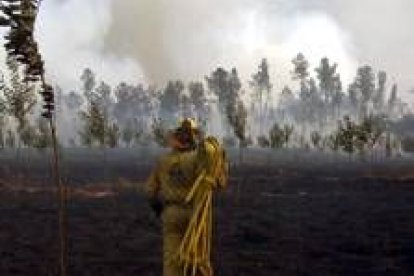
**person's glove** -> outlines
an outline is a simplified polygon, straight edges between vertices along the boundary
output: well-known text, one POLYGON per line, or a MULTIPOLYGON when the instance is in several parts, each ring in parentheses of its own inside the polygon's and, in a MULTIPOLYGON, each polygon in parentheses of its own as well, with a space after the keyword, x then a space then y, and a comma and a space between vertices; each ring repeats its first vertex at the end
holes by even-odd
POLYGON ((150 206, 151 208, 154 212, 157 218, 159 218, 161 215, 163 211, 163 206, 162 202, 158 199, 151 199, 150 202, 150 206))

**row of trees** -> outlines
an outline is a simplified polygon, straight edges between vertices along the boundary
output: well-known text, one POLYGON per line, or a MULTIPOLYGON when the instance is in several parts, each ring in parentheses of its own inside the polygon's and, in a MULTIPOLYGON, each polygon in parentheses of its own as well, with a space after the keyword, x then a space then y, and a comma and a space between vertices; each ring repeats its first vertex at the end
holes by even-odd
POLYGON ((46 118, 40 116, 34 120, 34 112, 40 109, 36 107, 37 101, 37 96, 36 86, 27 81, 17 62, 13 57, 9 57, 7 61, 7 66, 9 73, 7 81, 4 75, 0 75, 0 91, 2 92, 0 96, 0 147, 15 147, 19 148, 23 146, 39 148, 45 148, 51 145, 51 141, 50 132, 46 118))
MULTIPOLYGON (((309 64, 304 55, 299 53, 292 61, 292 72, 293 88, 285 86, 280 93, 276 93, 271 82, 267 59, 262 60, 245 89, 236 68, 228 70, 220 67, 206 76, 204 82, 194 81, 187 84, 179 80, 170 81, 161 89, 154 86, 134 85, 123 83, 113 87, 102 81, 98 81, 92 69, 85 69, 80 78, 80 88, 64 94, 60 89, 56 89, 56 99, 57 119, 64 128, 61 132, 61 144, 72 145, 110 147, 139 145, 145 146, 155 142, 160 145, 166 144, 163 136, 168 128, 172 127, 181 117, 196 117, 205 129, 218 131, 228 144, 237 144, 242 147, 254 144, 265 147, 303 146, 312 145, 318 148, 319 143, 330 144, 325 141, 343 140, 351 131, 343 131, 338 125, 338 121, 354 130, 360 125, 367 127, 366 122, 372 121, 372 118, 395 119, 404 114, 404 105, 397 95, 397 86, 393 84, 388 94, 387 74, 381 71, 376 74, 372 68, 366 65, 358 68, 355 80, 344 89, 336 64, 332 64, 328 58, 323 58, 312 75, 309 69, 309 64), (338 138, 331 137, 336 130, 338 138), (301 137, 292 142, 291 137, 301 137)), ((36 89, 23 79, 17 61, 9 59, 7 63, 8 67, 8 74, 3 74, 0 84, 1 99, 0 103, 0 147, 24 146, 43 148, 51 144, 43 118, 36 119, 36 89)), ((351 139, 354 147, 358 148, 361 140, 356 138, 364 130, 351 139)), ((349 146, 337 146, 348 152, 349 146)))
POLYGON ((394 153, 400 153, 401 150, 398 138, 388 130, 387 121, 385 117, 371 116, 365 118, 360 122, 352 121, 349 116, 345 116, 342 120, 339 120, 336 128, 325 134, 316 130, 311 131, 308 137, 304 137, 296 131, 293 125, 286 125, 281 126, 276 122, 270 130, 268 134, 264 135, 258 137, 258 145, 263 148, 269 148, 278 149, 287 148, 293 146, 308 150, 313 149, 320 151, 342 152, 351 155, 355 153, 363 157, 368 153, 373 153, 376 151, 383 149, 382 151, 388 158, 394 153))
POLYGON ((370 116, 386 116, 391 119, 395 119, 402 115, 406 105, 398 98, 397 91, 397 85, 393 84, 389 94, 387 91, 387 75, 384 71, 380 71, 376 74, 371 66, 365 65, 358 68, 354 81, 345 88, 342 83, 337 64, 331 64, 328 58, 323 58, 315 71, 316 78, 310 77, 309 66, 308 62, 303 54, 298 54, 292 61, 294 69, 292 73, 293 79, 298 81, 299 85, 299 91, 295 94, 288 86, 283 89, 279 103, 278 111, 282 118, 295 121, 318 129, 329 128, 345 115, 350 116, 353 120, 361 121, 370 116))

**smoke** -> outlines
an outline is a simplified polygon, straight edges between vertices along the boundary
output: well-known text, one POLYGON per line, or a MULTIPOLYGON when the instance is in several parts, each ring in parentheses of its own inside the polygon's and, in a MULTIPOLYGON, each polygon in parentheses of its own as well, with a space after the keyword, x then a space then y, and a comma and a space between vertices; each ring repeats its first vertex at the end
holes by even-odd
POLYGON ((142 66, 145 75, 150 83, 163 83, 169 79, 180 78, 185 80, 199 79, 218 66, 232 67, 236 66, 245 79, 249 78, 262 58, 267 57, 273 69, 272 76, 278 86, 276 75, 285 82, 290 80, 289 72, 291 68, 290 61, 297 52, 301 51, 308 55, 314 66, 323 56, 328 55, 341 64, 346 76, 350 75, 354 65, 350 41, 345 31, 338 26, 332 16, 322 11, 305 11, 301 9, 294 9, 290 1, 274 1, 230 0, 226 1, 212 0, 189 1, 185 0, 170 1, 166 0, 118 0, 112 2, 112 23, 106 42, 107 50, 118 55, 131 57, 142 66))
POLYGON ((45 60, 47 74, 49 79, 53 82, 62 86, 65 90, 74 89, 79 82, 79 78, 84 68, 89 67, 97 73, 99 79, 103 79, 111 84, 115 84, 122 80, 134 82, 143 81, 143 74, 137 62, 131 58, 125 57, 118 57, 109 52, 105 52, 105 38, 111 26, 111 1, 107 0, 51 0, 47 1, 43 1, 41 7, 36 28, 37 32, 36 35, 39 42, 40 49, 45 60))
MULTIPOLYGON (((390 80, 399 83, 404 93, 414 84, 414 75, 410 73, 414 58, 414 52, 409 50, 414 47, 414 37, 412 33, 414 1, 408 0, 346 0, 199 0, 195 1, 179 0, 43 0, 37 27, 37 35, 46 63, 46 67, 50 78, 65 88, 73 88, 78 82, 79 76, 84 67, 90 67, 98 73, 98 77, 114 84, 122 80, 133 82, 143 82, 163 85, 167 80, 178 78, 186 80, 201 79, 218 66, 231 67, 236 66, 244 80, 249 79, 261 58, 267 57, 271 66, 272 80, 277 90, 290 82, 291 59, 300 50, 310 59, 313 68, 324 55, 339 64, 339 70, 345 82, 352 80, 358 65, 368 63, 391 74, 390 80)), ((0 52, 2 60, 4 54, 0 52)))
POLYGON ((262 57, 267 57, 272 65, 274 81, 279 88, 279 82, 289 82, 290 60, 296 51, 302 51, 310 58, 313 67, 324 54, 339 63, 339 69, 345 81, 349 81, 355 74, 355 67, 367 63, 372 64, 375 68, 389 71, 391 81, 399 82, 403 92, 409 89, 414 82, 410 67, 414 60, 414 52, 407 50, 414 46, 414 38, 410 26, 414 25, 412 14, 414 2, 410 0, 369 0, 365 1, 353 0, 260 0, 200 0, 196 1, 178 0, 113 0, 111 9, 112 25, 106 38, 108 50, 117 55, 130 57, 140 64, 149 82, 162 83, 171 78, 193 79, 202 77, 218 65, 238 67, 244 76, 249 77, 255 66, 262 57))

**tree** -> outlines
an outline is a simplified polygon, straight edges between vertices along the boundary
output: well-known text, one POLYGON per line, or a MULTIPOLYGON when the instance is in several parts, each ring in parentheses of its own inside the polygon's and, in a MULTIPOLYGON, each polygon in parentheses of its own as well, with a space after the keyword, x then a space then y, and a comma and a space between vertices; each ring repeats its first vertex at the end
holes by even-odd
POLYGON ((220 67, 212 73, 210 77, 205 77, 209 88, 218 98, 219 109, 222 114, 226 114, 227 121, 231 127, 230 119, 232 115, 231 114, 236 108, 239 102, 240 92, 241 86, 241 82, 239 78, 237 70, 234 68, 229 72, 220 67))
POLYGON ((377 112, 380 113, 383 111, 384 106, 385 92, 386 86, 387 76, 386 72, 382 71, 379 71, 377 75, 378 82, 376 92, 375 90, 375 95, 373 99, 374 103, 374 106, 377 112))
POLYGON ((71 91, 64 97, 64 101, 67 108, 71 111, 77 110, 83 105, 84 101, 84 100, 81 95, 75 92, 76 91, 71 91))
POLYGON ((228 120, 234 131, 235 136, 239 139, 239 143, 242 148, 246 139, 246 131, 247 115, 247 111, 244 104, 241 100, 239 100, 234 104, 236 105, 230 105, 229 104, 227 113, 228 119, 228 120))
POLYGON ((122 82, 115 89, 114 93, 116 101, 114 105, 112 113, 118 124, 122 128, 126 128, 129 123, 129 126, 140 127, 145 128, 147 121, 154 115, 152 114, 155 103, 153 103, 152 94, 154 92, 151 87, 144 88, 144 86, 142 85, 133 86, 122 82), (132 122, 136 120, 138 122, 132 122))
MULTIPOLYGON (((295 114, 296 120, 303 122, 310 122, 314 121, 308 117, 311 115, 310 100, 310 81, 308 80, 309 74, 308 70, 309 64, 307 60, 303 54, 299 53, 292 61, 294 68, 292 75, 293 80, 298 80, 300 85, 299 96, 300 101, 299 108, 295 114)), ((305 127, 305 125, 302 126, 305 127)))
POLYGON ((17 61, 13 57, 9 57, 7 61, 7 65, 9 69, 10 73, 10 86, 5 86, 3 89, 5 100, 5 108, 7 112, 10 116, 14 117, 17 123, 16 133, 21 136, 22 132, 28 123, 28 115, 33 109, 36 103, 36 99, 35 90, 34 86, 23 80, 23 78, 21 75, 17 61))
POLYGON ((290 140, 292 136, 294 130, 294 126, 293 125, 289 125, 285 124, 283 128, 284 132, 284 143, 287 148, 289 145, 290 140))
POLYGON ((10 130, 7 130, 6 135, 5 143, 8 148, 15 148, 15 143, 16 145, 15 139, 16 141, 15 135, 12 130, 8 129, 10 130))
POLYGON ((269 67, 266 59, 262 59, 261 63, 259 64, 258 71, 252 75, 252 79, 249 84, 251 88, 253 88, 254 93, 253 97, 254 101, 257 101, 259 106, 259 133, 261 136, 262 132, 263 122, 264 117, 266 117, 265 112, 267 112, 267 105, 263 106, 264 94, 266 98, 266 103, 269 104, 272 86, 270 82, 269 71, 269 67))
POLYGON ((6 118, 6 104, 4 98, 1 96, 3 95, 6 88, 7 88, 5 83, 3 74, 0 71, 0 147, 3 148, 6 146, 5 141, 6 118))
POLYGON ((308 69, 309 67, 309 63, 306 59, 304 55, 302 53, 298 53, 296 57, 292 60, 292 62, 294 66, 294 70, 292 73, 294 81, 295 80, 300 80, 300 82, 304 82, 307 78, 309 75, 308 69))
POLYGON ((395 83, 392 87, 388 102, 388 113, 391 117, 395 113, 395 109, 398 101, 398 97, 397 92, 398 94, 398 88, 396 84, 395 83))
POLYGON ((190 118, 192 115, 192 110, 191 105, 192 107, 190 96, 186 95, 187 94, 182 94, 181 97, 180 101, 181 103, 181 117, 184 118, 190 118))
POLYGON ((124 127, 124 128, 122 131, 121 136, 122 140, 127 147, 130 147, 131 145, 131 143, 134 137, 134 127, 131 121, 129 121, 124 127))
POLYGON ((120 135, 120 131, 118 125, 115 123, 113 123, 109 125, 107 131, 107 135, 106 143, 110 148, 114 148, 118 146, 119 139, 120 135))
POLYGON ((160 117, 168 123, 174 123, 179 115, 181 103, 181 98, 185 87, 183 82, 179 80, 175 81, 169 81, 167 85, 160 96, 159 101, 160 99, 160 117))
POLYGON ((92 96, 91 95, 96 85, 96 79, 95 75, 90 68, 85 68, 81 76, 82 86, 84 95, 87 99, 91 99, 92 96))
POLYGON ((355 151, 354 130, 355 126, 348 116, 345 116, 343 121, 344 122, 340 121, 338 126, 338 130, 336 134, 337 140, 336 140, 338 143, 340 148, 350 156, 355 151))
POLYGON ((84 123, 83 130, 79 131, 82 145, 91 146, 97 142, 101 146, 105 146, 105 120, 104 115, 102 111, 96 103, 93 102, 89 104, 87 111, 81 111, 80 115, 81 119, 84 123))
POLYGON ((345 95, 343 92, 342 83, 340 78, 339 75, 335 78, 333 89, 332 98, 332 104, 331 102, 332 109, 332 113, 334 118, 338 118, 340 117, 341 109, 345 95))
POLYGON ((83 122, 83 129, 79 133, 81 137, 81 141, 83 145, 91 146, 96 143, 105 148, 111 125, 110 111, 112 106, 111 91, 111 87, 103 81, 96 87, 95 75, 90 69, 86 69, 80 78, 83 83, 83 92, 87 102, 86 110, 80 112, 81 118, 83 122))
POLYGON ((200 124, 205 124, 207 119, 208 113, 209 112, 207 102, 206 93, 202 82, 190 82, 188 86, 189 96, 190 96, 190 100, 195 109, 197 116, 198 121, 202 123, 200 124))
POLYGON ((229 105, 228 107, 227 114, 228 120, 233 129, 235 135, 239 141, 239 159, 241 163, 242 161, 242 154, 243 148, 247 146, 246 132, 247 116, 247 111, 243 102, 239 99, 238 99, 236 103, 233 105, 229 105))
POLYGON ((167 129, 164 124, 162 120, 158 119, 154 119, 153 121, 152 128, 153 136, 156 143, 161 147, 166 147, 168 146, 167 135, 168 137, 167 129))
POLYGON ((311 140, 314 147, 314 148, 318 149, 322 149, 321 148, 322 135, 317 131, 312 131, 311 134, 311 140))
POLYGON ((321 61, 319 67, 315 69, 319 82, 319 86, 322 94, 324 98, 325 105, 327 105, 327 106, 331 103, 334 96, 334 90, 338 77, 336 70, 337 70, 337 64, 330 65, 330 60, 326 57, 325 57, 321 59, 321 61))
POLYGON ((369 111, 368 109, 368 105, 372 99, 375 91, 375 81, 374 83, 375 78, 373 72, 372 67, 368 65, 364 65, 366 66, 359 67, 357 71, 357 75, 354 83, 356 90, 360 91, 361 99, 361 103, 360 120, 367 116, 369 111))
POLYGON ((285 143, 286 139, 286 137, 284 131, 279 125, 280 124, 275 123, 269 132, 270 144, 271 148, 275 149, 279 149, 282 148, 285 143))
POLYGON ((37 129, 36 138, 33 146, 39 150, 47 148, 51 146, 52 144, 52 138, 49 131, 48 127, 47 122, 44 118, 39 118, 37 121, 37 129))
POLYGON ((284 121, 286 120, 288 116, 287 116, 294 102, 295 98, 291 89, 287 86, 286 86, 282 89, 281 93, 280 98, 278 105, 278 107, 282 121, 284 121))
POLYGON ((233 104, 233 102, 238 96, 238 94, 241 88, 241 82, 238 76, 237 70, 234 68, 229 72, 220 67, 212 73, 210 77, 206 77, 207 84, 209 89, 218 97, 219 107, 222 113, 225 114, 226 109, 229 104, 233 104))

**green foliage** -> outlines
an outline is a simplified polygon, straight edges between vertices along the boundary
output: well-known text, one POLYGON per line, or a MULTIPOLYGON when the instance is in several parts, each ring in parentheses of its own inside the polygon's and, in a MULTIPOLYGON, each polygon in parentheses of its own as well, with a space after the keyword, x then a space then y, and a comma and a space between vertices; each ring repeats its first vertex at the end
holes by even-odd
POLYGON ((292 61, 292 62, 294 66, 294 71, 292 72, 293 78, 293 79, 298 80, 296 79, 303 81, 309 76, 308 67, 309 69, 309 63, 306 59, 304 55, 302 53, 298 53, 298 54, 292 61))
POLYGON ((368 65, 363 66, 358 68, 356 77, 354 83, 350 85, 352 89, 350 92, 353 98, 352 101, 356 101, 359 102, 359 117, 362 118, 368 116, 368 103, 373 100, 375 89, 375 78, 372 67, 368 65))
POLYGON ((157 145, 161 146, 162 147, 167 147, 168 145, 168 139, 167 141, 168 132, 167 128, 164 125, 162 120, 160 119, 154 119, 153 122, 152 127, 152 131, 154 139, 157 145))
POLYGON ((270 142, 268 138, 269 137, 267 137, 263 135, 257 138, 258 145, 263 148, 267 148, 270 147, 270 142))
POLYGON ((120 134, 119 133, 119 127, 113 123, 111 123, 110 116, 110 110, 112 105, 111 92, 111 87, 104 82, 100 82, 100 84, 96 87, 95 74, 89 69, 85 69, 81 77, 83 84, 83 92, 87 102, 86 110, 80 112, 80 117, 83 124, 83 129, 79 133, 81 139, 81 143, 86 146, 93 146, 95 143, 102 147, 107 146, 113 147, 117 145, 120 134))
POLYGON ((366 149, 372 149, 379 140, 385 131, 386 127, 386 123, 384 117, 377 117, 371 116, 366 118, 359 124, 351 121, 349 117, 344 118, 343 122, 340 122, 338 130, 335 138, 331 138, 335 141, 344 152, 351 154, 358 150, 359 154, 363 154, 366 149))
POLYGON ((241 82, 239 78, 237 70, 234 68, 229 72, 224 69, 219 67, 212 73, 210 77, 206 77, 207 82, 209 90, 213 92, 218 98, 220 109, 224 115, 229 106, 234 106, 237 101, 239 96, 239 92, 241 88, 241 82))
POLYGON ((334 96, 335 88, 336 85, 339 80, 339 77, 336 71, 337 69, 337 64, 330 65, 330 63, 329 59, 325 57, 326 58, 322 58, 319 67, 315 69, 319 83, 319 87, 324 97, 324 100, 326 104, 328 104, 332 102, 334 96))
POLYGON ((194 107, 197 114, 198 121, 201 122, 206 120, 209 112, 208 104, 206 96, 206 92, 205 90, 202 82, 190 82, 188 86, 188 88, 190 99, 191 102, 194 107))
POLYGON ((330 135, 327 138, 327 145, 332 151, 336 152, 340 149, 341 143, 340 145, 341 141, 339 135, 338 135, 335 133, 330 135))
POLYGON ((43 118, 39 118, 38 122, 36 138, 33 146, 39 150, 47 148, 52 146, 52 139, 49 126, 47 121, 43 118))
POLYGON ((167 119, 171 117, 175 119, 178 114, 180 110, 181 98, 185 87, 182 81, 176 80, 178 81, 169 81, 166 87, 163 92, 159 97, 160 105, 160 114, 163 119, 167 119))
POLYGON ((92 146, 95 142, 102 146, 105 144, 105 131, 106 125, 105 118, 103 112, 99 108, 97 104, 91 103, 88 108, 87 112, 83 111, 80 112, 80 117, 84 124, 83 130, 79 132, 81 139, 81 144, 88 146, 92 146))
MULTIPOLYGON (((18 63, 14 58, 10 57, 7 62, 10 74, 10 86, 8 86, 3 83, 3 93, 5 98, 4 102, 4 106, 5 110, 10 116, 14 117, 17 123, 17 133, 20 135, 28 135, 21 132, 24 130, 28 122, 28 115, 33 109, 36 103, 36 97, 35 93, 34 86, 23 80, 20 72, 18 63)), ((25 139, 27 137, 20 137, 21 139, 25 139)))
MULTIPOLYGON (((259 132, 262 132, 263 121, 266 115, 265 112, 267 111, 266 108, 271 97, 271 93, 272 85, 270 81, 268 61, 263 58, 260 64, 257 73, 252 75, 252 80, 248 83, 253 90, 253 101, 256 102, 259 107, 259 132), (265 103, 263 102, 265 97, 267 101, 265 103)), ((252 104, 255 106, 255 103, 252 104)))
POLYGON ((266 146, 268 141, 270 142, 270 147, 275 149, 279 149, 285 147, 287 147, 294 131, 294 127, 290 125, 286 125, 286 124, 282 127, 277 123, 275 123, 269 132, 269 140, 266 139, 268 138, 263 136, 259 137, 263 146, 266 146))
POLYGON ((227 110, 227 114, 228 120, 234 131, 235 136, 238 138, 241 148, 245 144, 246 136, 247 112, 246 108, 241 100, 240 100, 234 105, 236 106, 230 105, 228 106, 227 110))
POLYGON ((29 124, 28 124, 24 126, 24 127, 20 132, 20 139, 24 146, 31 147, 33 147, 36 139, 36 135, 37 135, 35 127, 34 127, 29 124))

